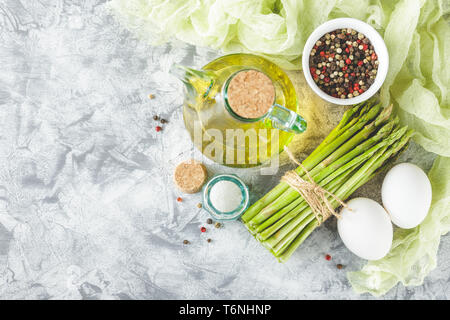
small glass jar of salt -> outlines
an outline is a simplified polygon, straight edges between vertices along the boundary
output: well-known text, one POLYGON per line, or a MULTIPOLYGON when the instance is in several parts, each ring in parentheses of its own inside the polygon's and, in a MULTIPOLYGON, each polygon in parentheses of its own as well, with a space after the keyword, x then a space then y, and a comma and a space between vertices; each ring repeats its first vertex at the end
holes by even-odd
POLYGON ((249 202, 249 193, 248 188, 242 180, 235 175, 229 174, 223 174, 213 177, 206 185, 203 192, 203 206, 211 215, 216 220, 236 220, 247 209, 249 202))

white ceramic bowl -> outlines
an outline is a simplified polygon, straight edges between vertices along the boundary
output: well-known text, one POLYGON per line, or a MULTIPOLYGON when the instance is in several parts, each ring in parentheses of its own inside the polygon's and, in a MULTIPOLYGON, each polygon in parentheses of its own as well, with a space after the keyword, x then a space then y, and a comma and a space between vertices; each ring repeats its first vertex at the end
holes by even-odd
POLYGON ((309 37, 304 47, 302 61, 303 72, 307 82, 314 92, 323 99, 329 102, 340 105, 351 105, 359 103, 368 99, 376 93, 384 82, 388 70, 389 62, 389 57, 387 49, 383 39, 379 33, 370 25, 362 21, 351 18, 340 18, 328 21, 316 28, 309 37), (364 93, 352 98, 342 99, 333 97, 322 91, 315 83, 310 73, 309 63, 310 53, 317 40, 327 33, 342 28, 351 28, 358 32, 363 33, 370 41, 378 58, 379 63, 376 77, 374 83, 364 93))

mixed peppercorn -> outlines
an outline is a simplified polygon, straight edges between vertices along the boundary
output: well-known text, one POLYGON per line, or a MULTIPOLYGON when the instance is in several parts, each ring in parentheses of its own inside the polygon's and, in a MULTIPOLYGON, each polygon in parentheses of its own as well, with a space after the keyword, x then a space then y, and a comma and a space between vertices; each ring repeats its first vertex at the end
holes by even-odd
MULTIPOLYGON (((154 121, 158 121, 162 124, 164 124, 168 123, 168 121, 160 116, 158 115, 154 115, 153 118, 154 121)), ((159 125, 158 124, 155 128, 156 132, 161 132, 159 131, 163 130, 163 127, 159 125)), ((150 99, 154 99, 156 97, 152 94, 150 94, 149 97, 150 99)))
MULTIPOLYGON (((221 228, 222 226, 223 225, 219 222, 215 222, 210 218, 209 217, 206 221, 207 224, 214 224, 214 227, 217 228, 221 228)), ((200 232, 203 233, 207 232, 207 228, 203 226, 200 227, 200 232)), ((190 241, 186 239, 187 240, 183 240, 183 244, 187 245, 190 244, 190 241)), ((206 241, 211 244, 212 240, 211 238, 207 238, 206 241)))
POLYGON ((377 74, 378 66, 378 58, 373 46, 369 40, 365 35, 350 28, 338 29, 328 33, 321 37, 315 44, 310 54, 309 64, 311 76, 320 89, 329 95, 334 97, 343 99, 355 97, 365 92, 373 84, 377 74))
MULTIPOLYGON (((153 119, 155 121, 159 121, 161 124, 165 124, 169 122, 165 119, 160 117, 161 116, 155 115, 154 114, 153 119)), ((155 128, 156 131, 158 132, 162 130, 163 129, 162 126, 157 125, 155 128)))

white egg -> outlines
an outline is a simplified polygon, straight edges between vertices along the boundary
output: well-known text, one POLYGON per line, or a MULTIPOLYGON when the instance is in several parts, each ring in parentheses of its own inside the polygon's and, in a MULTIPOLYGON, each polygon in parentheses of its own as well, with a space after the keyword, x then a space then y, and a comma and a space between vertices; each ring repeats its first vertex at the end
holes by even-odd
POLYGON ((341 213, 341 217, 337 223, 339 235, 347 248, 359 257, 369 260, 377 260, 383 258, 389 251, 392 245, 393 233, 393 227, 388 214, 380 204, 373 200, 366 198, 356 198, 349 201, 347 204, 350 209, 344 207, 341 213))
POLYGON ((390 215, 393 223, 399 227, 406 229, 413 228, 420 224, 426 216, 430 208, 432 197, 432 191, 431 184, 427 176, 422 169, 415 165, 408 163, 404 163, 394 166, 387 174, 382 185, 382 197, 383 205, 390 215))

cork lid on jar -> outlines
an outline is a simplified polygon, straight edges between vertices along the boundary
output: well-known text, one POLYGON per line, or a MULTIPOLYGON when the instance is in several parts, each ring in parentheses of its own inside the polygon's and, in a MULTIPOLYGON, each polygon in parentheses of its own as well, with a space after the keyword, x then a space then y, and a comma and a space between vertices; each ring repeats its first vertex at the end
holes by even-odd
POLYGON ((243 118, 252 119, 259 118, 265 115, 273 104, 275 99, 275 88, 270 78, 262 72, 255 70, 245 70, 239 72, 232 77, 227 88, 227 99, 230 107, 234 113, 243 118))
POLYGON ((174 173, 174 182, 176 185, 182 192, 191 194, 200 191, 202 187, 206 181, 207 177, 207 171, 204 165, 196 160, 191 159, 180 163, 176 166, 174 173))

